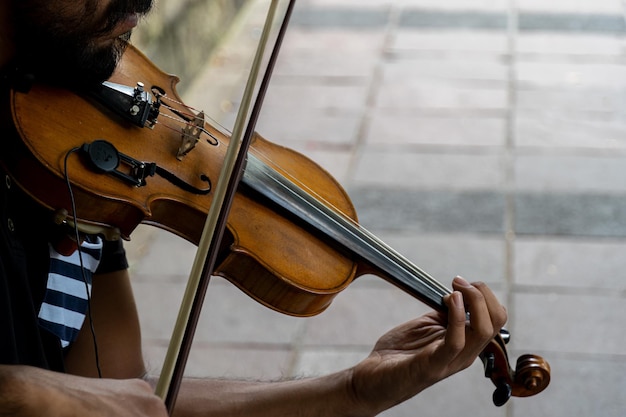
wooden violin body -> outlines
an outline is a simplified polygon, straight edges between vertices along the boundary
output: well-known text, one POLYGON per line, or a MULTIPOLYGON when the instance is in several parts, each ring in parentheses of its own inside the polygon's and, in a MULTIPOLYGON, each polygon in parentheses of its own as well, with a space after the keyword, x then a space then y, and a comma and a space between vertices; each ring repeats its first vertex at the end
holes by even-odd
MULTIPOLYGON (((12 90, 10 100, 12 123, 18 139, 4 162, 16 182, 36 200, 66 221, 74 221, 87 230, 95 229, 111 238, 128 238, 139 223, 147 223, 170 231, 197 244, 212 198, 211 188, 217 180, 229 140, 228 135, 205 122, 200 114, 183 105, 175 90, 178 79, 163 73, 134 48, 129 48, 110 82, 133 87, 137 82, 158 98, 152 128, 141 127, 124 119, 91 97, 58 88, 36 84, 27 93, 12 90), (100 163, 105 165, 118 158, 117 152, 124 157, 115 163, 116 175, 101 171, 100 163), (66 181, 70 183, 76 209, 75 213, 66 181), (102 143, 113 148, 115 155, 100 147, 102 143)), ((217 268, 214 273, 225 277, 259 302, 284 313, 300 316, 316 315, 326 309, 334 297, 358 276, 367 273, 377 274, 435 308, 444 309, 441 297, 449 291, 361 228, 356 221, 356 213, 345 191, 329 174, 304 156, 255 135, 241 187, 233 202, 217 268)), ((549 365, 539 357, 527 355, 522 358, 521 369, 514 371, 510 368, 503 339, 498 336, 482 354, 488 375, 498 388, 494 397, 495 403, 504 403, 509 395, 526 396, 538 393, 548 385, 550 374, 549 365)))
MULTIPOLYGON (((25 145, 22 155, 15 155, 9 168, 17 183, 40 203, 54 211, 61 209, 71 212, 70 198, 65 180, 64 159, 70 150, 98 140, 107 140, 120 152, 141 161, 154 161, 187 183, 200 189, 207 186, 201 179, 204 175, 215 182, 218 177, 229 138, 209 125, 205 128, 220 141, 216 146, 211 137, 204 135, 194 149, 180 160, 176 156, 181 140, 183 124, 165 117, 151 129, 138 127, 123 121, 89 98, 69 91, 42 85, 34 85, 27 94, 14 92, 12 96, 12 110, 16 128, 25 145)), ((223 275, 256 299, 278 310, 296 315, 314 315, 325 309, 336 294, 347 286, 355 275, 356 266, 351 259, 330 249, 327 243, 317 238, 244 193, 239 193, 234 201, 229 218, 229 253, 225 255, 216 274, 223 275), (269 276, 284 278, 277 281, 269 276), (249 273, 240 273, 241 268, 249 273)), ((72 187, 79 220, 84 224, 100 226, 109 234, 112 228, 124 238, 128 238, 137 225, 143 222, 161 227, 197 244, 213 194, 200 195, 185 191, 160 176, 146 178, 146 185, 139 187, 93 170, 85 156, 79 154, 68 157, 67 171, 72 187)), ((251 150, 277 169, 301 180, 302 185, 318 192, 321 197, 339 209, 354 216, 354 210, 345 192, 333 178, 308 159, 297 153, 256 136, 251 150)), ((164 74, 136 50, 130 48, 111 81, 133 86, 139 79, 149 88, 155 87, 166 92, 177 112, 188 115, 190 110, 182 104, 175 92, 176 78, 164 74)))

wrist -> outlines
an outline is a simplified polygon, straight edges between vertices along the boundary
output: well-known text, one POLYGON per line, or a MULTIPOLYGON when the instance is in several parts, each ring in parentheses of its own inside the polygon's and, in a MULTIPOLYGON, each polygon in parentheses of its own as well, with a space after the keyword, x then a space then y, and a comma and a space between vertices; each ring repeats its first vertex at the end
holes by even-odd
POLYGON ((355 368, 349 368, 330 376, 337 379, 337 387, 335 392, 339 393, 338 403, 335 411, 337 411, 337 415, 344 417, 371 417, 377 415, 379 411, 371 409, 369 405, 360 398, 355 380, 355 368))

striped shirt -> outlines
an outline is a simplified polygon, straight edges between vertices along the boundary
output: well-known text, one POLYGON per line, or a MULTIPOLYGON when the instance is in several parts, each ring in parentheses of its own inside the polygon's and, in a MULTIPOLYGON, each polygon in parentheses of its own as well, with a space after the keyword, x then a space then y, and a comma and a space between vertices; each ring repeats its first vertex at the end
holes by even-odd
POLYGON ((46 293, 38 315, 40 326, 59 337, 62 347, 67 347, 76 339, 85 319, 88 307, 88 291, 91 295, 92 275, 98 268, 102 255, 103 240, 98 236, 93 242, 84 241, 81 245, 80 255, 78 250, 69 256, 60 255, 50 244, 49 248, 50 256, 50 268, 48 276, 46 293), (81 254, 84 268, 84 275, 81 266, 80 256, 81 254))

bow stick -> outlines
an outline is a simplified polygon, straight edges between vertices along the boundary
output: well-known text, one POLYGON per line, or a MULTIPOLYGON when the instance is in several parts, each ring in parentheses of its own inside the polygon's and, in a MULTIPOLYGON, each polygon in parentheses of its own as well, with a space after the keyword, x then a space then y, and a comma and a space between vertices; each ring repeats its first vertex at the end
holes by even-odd
POLYGON ((193 264, 162 370, 155 393, 164 399, 170 416, 173 411, 191 346, 210 279, 211 274, 214 269, 220 245, 226 226, 226 220, 242 174, 248 149, 277 57, 296 0, 290 0, 253 107, 245 133, 242 138, 243 128, 255 86, 277 6, 279 0, 272 0, 243 96, 225 158, 193 264))

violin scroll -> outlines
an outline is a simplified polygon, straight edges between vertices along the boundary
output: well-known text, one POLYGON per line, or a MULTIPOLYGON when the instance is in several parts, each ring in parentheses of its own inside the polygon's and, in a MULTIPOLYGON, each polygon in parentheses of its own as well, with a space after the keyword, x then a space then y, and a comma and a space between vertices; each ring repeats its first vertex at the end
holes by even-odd
POLYGON ((483 351, 480 356, 485 368, 485 376, 491 379, 496 388, 493 394, 493 401, 496 406, 503 406, 511 396, 522 397, 528 397, 539 393, 547 387, 550 381, 550 366, 541 356, 526 354, 519 357, 517 361, 515 370, 511 369, 504 341, 508 339, 508 332, 503 330, 504 334, 496 336, 483 351))

